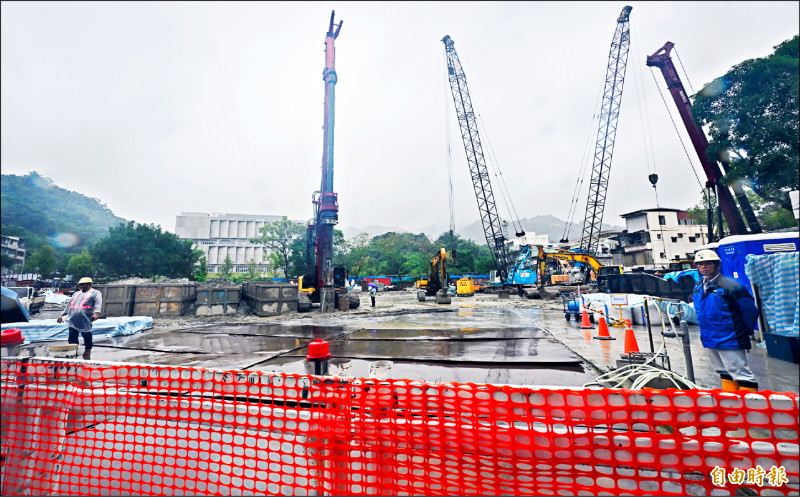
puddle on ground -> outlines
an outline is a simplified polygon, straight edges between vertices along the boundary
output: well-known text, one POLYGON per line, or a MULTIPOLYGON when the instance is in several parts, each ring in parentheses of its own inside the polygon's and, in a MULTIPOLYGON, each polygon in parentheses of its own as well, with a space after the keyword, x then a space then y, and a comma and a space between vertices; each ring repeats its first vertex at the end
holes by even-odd
POLYGON ((580 386, 594 380, 595 376, 583 361, 536 323, 536 310, 516 309, 460 309, 450 312, 423 313, 352 319, 326 319, 324 323, 250 323, 196 326, 169 330, 150 330, 136 335, 105 340, 94 347, 93 360, 232 369, 249 369, 298 374, 313 374, 313 363, 305 360, 309 342, 317 338, 327 339, 332 356, 328 369, 331 376, 406 379, 436 382, 463 382, 550 386, 580 386))

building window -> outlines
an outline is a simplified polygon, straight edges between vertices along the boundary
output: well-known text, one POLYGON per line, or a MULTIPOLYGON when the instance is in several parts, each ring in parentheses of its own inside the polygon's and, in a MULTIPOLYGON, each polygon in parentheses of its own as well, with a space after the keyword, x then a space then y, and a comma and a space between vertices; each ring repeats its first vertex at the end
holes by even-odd
POLYGON ((662 235, 661 234, 657 234, 656 236, 659 241, 662 237, 662 235))
POLYGON ((665 216, 661 215, 658 216, 659 224, 660 225, 666 225, 666 221, 665 216))
POLYGON ((690 243, 694 243, 696 241, 696 237, 692 236, 691 235, 688 239, 688 240, 690 243))
POLYGON ((678 242, 678 238, 676 237, 671 237, 671 239, 672 243, 676 243, 678 242))
POLYGON ((678 238, 683 238, 684 234, 682 233, 678 233, 678 238))
POLYGON ((666 257, 665 252, 664 254, 663 252, 659 254, 659 257, 662 259, 666 259, 666 257))

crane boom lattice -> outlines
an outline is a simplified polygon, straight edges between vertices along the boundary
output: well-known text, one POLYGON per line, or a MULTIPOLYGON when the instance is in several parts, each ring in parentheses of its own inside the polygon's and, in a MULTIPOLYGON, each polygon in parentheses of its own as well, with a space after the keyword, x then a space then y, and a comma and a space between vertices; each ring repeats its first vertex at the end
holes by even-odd
POLYGON ((599 241, 615 139, 620 108, 630 42, 629 17, 632 7, 624 6, 617 20, 617 25, 610 49, 596 144, 581 242, 581 249, 591 254, 595 253, 599 241))
POLYGON ((501 281, 505 283, 511 261, 506 246, 487 167, 478 131, 478 127, 469 92, 464 72, 454 47, 454 42, 448 35, 442 39, 445 45, 447 60, 449 81, 472 181, 486 240, 492 254, 501 281))

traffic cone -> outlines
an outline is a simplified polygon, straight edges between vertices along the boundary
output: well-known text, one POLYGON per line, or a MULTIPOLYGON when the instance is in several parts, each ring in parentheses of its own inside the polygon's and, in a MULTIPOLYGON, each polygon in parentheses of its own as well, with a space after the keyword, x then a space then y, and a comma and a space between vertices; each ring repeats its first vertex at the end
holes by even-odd
POLYGON ((638 344, 633 330, 630 324, 630 320, 626 320, 625 336, 624 349, 624 354, 628 354, 631 352, 639 352, 638 344))
POLYGON ((589 319, 588 312, 584 309, 582 312, 581 324, 581 328, 584 329, 590 329, 593 327, 592 326, 589 319))
POLYGON ((599 319, 599 324, 598 335, 593 337, 593 338, 601 340, 615 340, 616 338, 610 336, 605 318, 601 316, 599 319))

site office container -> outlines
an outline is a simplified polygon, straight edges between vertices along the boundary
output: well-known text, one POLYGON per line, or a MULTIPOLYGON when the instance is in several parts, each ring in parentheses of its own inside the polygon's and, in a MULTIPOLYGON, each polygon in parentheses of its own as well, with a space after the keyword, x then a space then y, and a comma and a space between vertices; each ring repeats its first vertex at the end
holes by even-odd
POLYGON ((196 307, 195 314, 199 316, 202 315, 213 315, 234 313, 237 311, 241 297, 241 286, 230 286, 226 287, 201 287, 197 288, 196 307))
POLYGON ((721 260, 721 273, 739 282, 752 294, 751 283, 745 272, 746 256, 751 254, 756 255, 784 252, 798 251, 798 230, 787 232, 779 232, 743 235, 736 235, 725 237, 719 241, 716 250, 721 260))
POLYGON ((102 302, 100 318, 113 317, 126 317, 134 315, 134 308, 136 285, 131 285, 97 284, 92 287, 99 291, 102 297, 102 302))
POLYGON ((189 312, 195 304, 197 292, 196 283, 188 283, 176 285, 161 285, 157 284, 139 285, 135 286, 135 293, 134 314, 146 316, 181 316, 189 312))
POLYGON ((287 283, 275 282, 247 282, 242 285, 242 298, 255 315, 262 317, 278 315, 288 312, 297 312, 298 287, 287 283))

